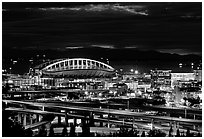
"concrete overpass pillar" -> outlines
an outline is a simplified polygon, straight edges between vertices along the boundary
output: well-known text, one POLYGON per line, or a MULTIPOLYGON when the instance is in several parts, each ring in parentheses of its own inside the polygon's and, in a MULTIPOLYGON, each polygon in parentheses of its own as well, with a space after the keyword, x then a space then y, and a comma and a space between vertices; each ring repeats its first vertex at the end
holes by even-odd
POLYGON ((39 115, 39 123, 42 119, 42 115, 39 115))
POLYGON ((133 117, 133 129, 134 127, 135 121, 135 117, 133 117))
POLYGON ((173 126, 173 136, 176 136, 177 132, 176 134, 177 130, 177 126, 176 121, 174 121, 173 126))
POLYGON ((30 122, 30 124, 33 124, 33 119, 32 114, 29 114, 30 122))
POLYGON ((28 115, 24 114, 23 117, 23 126, 26 126, 27 123, 25 122, 27 122, 26 119, 27 121, 26 116, 28 115))
POLYGON ((73 118, 75 128, 77 125, 77 118, 73 118))
POLYGON ((172 122, 170 120, 169 125, 170 128, 172 126, 172 122))
POLYGON ((18 121, 21 125, 22 121, 21 113, 18 113, 18 121))
POLYGON ((193 129, 196 130, 196 126, 197 125, 193 124, 193 129))
POLYGON ((39 122, 39 116, 40 115, 36 114, 36 122, 39 122))
POLYGON ((125 119, 123 117, 123 127, 125 124, 125 119))
POLYGON ((110 128, 110 121, 109 123, 110 118, 110 114, 108 114, 108 128, 110 128))
POLYGON ((179 124, 181 123, 177 122, 177 129, 179 129, 179 124))
POLYGON ((46 110, 45 109, 43 105, 42 107, 42 111, 46 110))
POLYGON ((151 119, 151 130, 155 129, 154 128, 154 119, 151 119))
POLYGON ((9 107, 8 106, 8 102, 6 100, 5 104, 5 108, 9 107))

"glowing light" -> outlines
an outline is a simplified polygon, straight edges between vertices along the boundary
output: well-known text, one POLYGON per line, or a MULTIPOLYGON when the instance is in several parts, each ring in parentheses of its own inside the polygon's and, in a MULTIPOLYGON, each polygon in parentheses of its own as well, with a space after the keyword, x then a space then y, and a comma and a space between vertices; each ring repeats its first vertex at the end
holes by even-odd
POLYGON ((64 47, 67 49, 79 49, 84 47, 81 46, 76 46, 72 47, 64 47))
POLYGON ((105 48, 109 49, 113 49, 116 48, 112 45, 90 45, 93 47, 105 48))

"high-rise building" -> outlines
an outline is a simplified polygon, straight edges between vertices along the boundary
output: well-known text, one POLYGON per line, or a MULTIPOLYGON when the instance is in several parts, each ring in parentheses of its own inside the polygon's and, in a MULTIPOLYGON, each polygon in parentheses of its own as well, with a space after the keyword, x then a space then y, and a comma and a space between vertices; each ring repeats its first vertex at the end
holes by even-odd
POLYGON ((151 70, 151 84, 153 88, 168 87, 172 86, 171 85, 171 70, 151 70))

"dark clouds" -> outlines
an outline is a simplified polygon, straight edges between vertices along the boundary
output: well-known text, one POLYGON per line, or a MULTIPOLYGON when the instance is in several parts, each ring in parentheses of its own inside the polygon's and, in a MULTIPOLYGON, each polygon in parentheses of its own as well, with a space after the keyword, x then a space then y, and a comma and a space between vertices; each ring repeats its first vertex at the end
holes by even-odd
POLYGON ((202 3, 124 3, 120 4, 106 3, 89 4, 79 3, 3 3, 3 50, 7 48, 32 49, 52 49, 61 50, 74 49, 88 47, 97 47, 113 49, 129 49, 154 50, 162 52, 184 54, 201 54, 202 46, 202 24, 201 19, 202 3))

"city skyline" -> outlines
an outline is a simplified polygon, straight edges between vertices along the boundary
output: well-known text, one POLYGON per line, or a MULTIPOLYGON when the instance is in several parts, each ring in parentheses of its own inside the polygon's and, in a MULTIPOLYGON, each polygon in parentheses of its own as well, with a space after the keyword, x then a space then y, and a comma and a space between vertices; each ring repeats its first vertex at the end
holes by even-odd
POLYGON ((8 137, 202 137, 202 2, 2 2, 2 137, 8 137))

